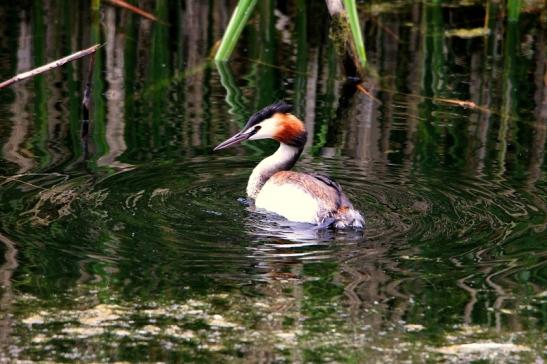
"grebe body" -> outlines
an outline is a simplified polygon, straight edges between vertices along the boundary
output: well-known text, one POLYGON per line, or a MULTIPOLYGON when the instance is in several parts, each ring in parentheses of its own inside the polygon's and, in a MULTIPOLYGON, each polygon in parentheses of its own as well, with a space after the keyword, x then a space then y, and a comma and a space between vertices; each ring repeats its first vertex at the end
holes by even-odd
POLYGON ((280 145, 275 153, 261 161, 254 169, 249 179, 247 187, 247 195, 254 200, 256 207, 275 213, 291 221, 315 224, 321 226, 333 226, 337 228, 351 227, 360 229, 364 227, 364 220, 362 216, 353 206, 342 190, 339 184, 328 177, 323 175, 302 173, 290 171, 300 156, 306 142, 307 136, 303 123, 295 116, 290 113, 291 107, 282 101, 264 108, 252 116, 242 130, 216 147, 216 151, 239 143, 245 140, 254 140, 270 138, 278 141, 280 145))

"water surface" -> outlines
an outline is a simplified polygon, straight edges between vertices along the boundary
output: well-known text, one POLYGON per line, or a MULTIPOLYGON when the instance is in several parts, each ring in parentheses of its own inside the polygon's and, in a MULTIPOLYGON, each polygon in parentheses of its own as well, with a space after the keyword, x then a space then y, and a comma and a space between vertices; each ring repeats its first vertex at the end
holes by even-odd
POLYGON ((155 23, 104 3, 99 12, 73 1, 37 1, 15 5, 0 5, 0 75, 1 80, 98 42, 106 42, 94 63, 90 138, 81 139, 81 98, 89 60, 82 60, 0 91, 0 360, 110 361, 349 362, 429 361, 542 362, 545 353, 546 307, 547 197, 545 151, 547 109, 544 4, 529 2, 517 21, 507 21, 502 4, 360 3, 370 67, 377 75, 367 84, 371 97, 346 81, 325 25, 328 18, 322 3, 259 1, 258 14, 246 29, 231 63, 214 65, 207 57, 224 29, 234 4, 169 1, 139 4, 170 24, 155 23), (281 98, 291 102, 309 130, 309 142, 296 170, 325 173, 335 178, 366 217, 365 232, 319 230, 251 210, 245 199, 245 185, 253 165, 276 149, 275 142, 263 141, 213 153, 211 148, 237 131, 254 111, 281 98))

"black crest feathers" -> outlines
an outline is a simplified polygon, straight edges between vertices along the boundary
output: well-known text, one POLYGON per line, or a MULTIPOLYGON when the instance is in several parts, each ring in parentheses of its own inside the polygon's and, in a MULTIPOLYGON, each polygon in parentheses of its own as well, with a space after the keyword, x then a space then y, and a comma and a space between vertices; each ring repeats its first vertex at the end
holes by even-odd
POLYGON ((290 113, 292 110, 292 106, 288 104, 283 101, 280 101, 265 107, 251 116, 242 130, 246 130, 251 127, 269 118, 277 113, 290 113))

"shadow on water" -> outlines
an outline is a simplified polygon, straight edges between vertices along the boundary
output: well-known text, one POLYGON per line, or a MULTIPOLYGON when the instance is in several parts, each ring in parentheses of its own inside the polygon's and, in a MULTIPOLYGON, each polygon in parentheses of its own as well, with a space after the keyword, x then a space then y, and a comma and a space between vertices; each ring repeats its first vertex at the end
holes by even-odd
POLYGON ((369 61, 377 75, 365 93, 345 79, 326 25, 329 18, 321 2, 259 2, 257 14, 245 29, 232 63, 210 63, 207 55, 222 34, 234 4, 229 2, 164 1, 138 4, 167 23, 153 22, 105 3, 98 9, 68 1, 26 1, 16 5, 0 5, 0 77, 4 79, 97 42, 106 42, 94 64, 90 137, 87 151, 80 138, 81 99, 88 63, 76 62, 0 92, 0 360, 161 361, 341 362, 432 361, 535 361, 544 356, 546 289, 546 176, 545 151, 547 107, 544 4, 529 2, 517 21, 507 21, 504 4, 377 3, 359 4, 369 61), (212 147, 237 131, 256 109, 279 99, 287 99, 305 123, 310 139, 296 169, 334 176, 367 219, 365 232, 327 230, 290 222, 252 209, 245 202, 245 186, 252 167, 277 146, 271 142, 256 142, 213 154, 212 147))

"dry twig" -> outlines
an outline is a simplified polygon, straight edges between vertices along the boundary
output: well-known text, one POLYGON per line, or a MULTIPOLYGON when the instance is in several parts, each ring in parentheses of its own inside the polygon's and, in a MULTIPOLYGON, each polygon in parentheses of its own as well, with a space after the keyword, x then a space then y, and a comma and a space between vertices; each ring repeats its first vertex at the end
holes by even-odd
POLYGON ((123 0, 108 0, 106 1, 110 3, 113 5, 126 9, 150 20, 158 22, 167 25, 169 24, 159 20, 157 17, 152 14, 141 9, 123 0))
POLYGON ((438 98, 433 98, 433 100, 439 102, 448 104, 455 105, 465 108, 484 111, 487 112, 491 112, 488 109, 478 105, 475 102, 471 101, 455 99, 440 98, 436 97, 438 98))
POLYGON ((74 53, 70 55, 34 69, 17 75, 10 79, 0 83, 0 89, 8 86, 15 83, 35 76, 55 68, 62 66, 67 63, 89 55, 94 53, 102 45, 97 44, 89 48, 74 53))
POLYGON ((379 104, 381 104, 381 101, 373 96, 362 84, 357 84, 356 87, 359 91, 367 96, 379 104))

